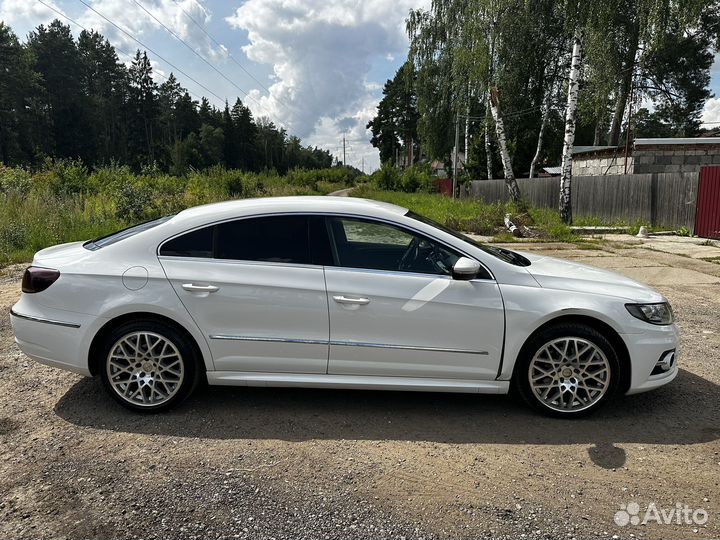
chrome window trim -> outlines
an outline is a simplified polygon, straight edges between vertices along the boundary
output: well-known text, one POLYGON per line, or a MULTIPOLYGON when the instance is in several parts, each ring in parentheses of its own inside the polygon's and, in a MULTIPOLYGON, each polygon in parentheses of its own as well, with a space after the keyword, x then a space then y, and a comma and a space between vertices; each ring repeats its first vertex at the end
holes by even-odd
POLYGON ((260 336, 247 336, 220 334, 209 335, 210 339, 253 342, 283 343, 310 344, 363 347, 389 349, 423 351, 430 352, 454 353, 484 355, 489 355, 488 351, 483 351, 452 348, 403 345, 365 342, 361 342, 348 340, 319 340, 292 338, 266 337, 260 336))
POLYGON ((272 217, 289 215, 333 217, 342 217, 375 221, 398 227, 418 235, 426 237, 450 249, 458 252, 462 255, 478 262, 487 272, 490 279, 478 278, 470 281, 496 281, 494 274, 487 266, 475 256, 470 254, 465 251, 423 231, 418 230, 411 226, 384 218, 372 216, 366 216, 349 213, 335 212, 317 212, 299 211, 297 212, 286 212, 253 214, 224 219, 207 223, 175 234, 160 241, 156 249, 156 256, 160 259, 168 259, 173 260, 184 259, 196 261, 219 262, 229 262, 252 263, 266 265, 324 268, 338 268, 362 271, 393 272, 404 275, 414 275, 444 277, 453 278, 442 274, 423 274, 411 272, 357 268, 353 267, 317 265, 313 264, 284 263, 235 259, 218 259, 210 257, 194 257, 161 255, 160 250, 165 243, 179 236, 207 227, 238 220, 265 217, 272 217))
POLYGON ((80 324, 39 317, 21 314, 11 309, 10 313, 11 315, 21 319, 48 324, 65 327, 72 328, 80 328, 80 324))

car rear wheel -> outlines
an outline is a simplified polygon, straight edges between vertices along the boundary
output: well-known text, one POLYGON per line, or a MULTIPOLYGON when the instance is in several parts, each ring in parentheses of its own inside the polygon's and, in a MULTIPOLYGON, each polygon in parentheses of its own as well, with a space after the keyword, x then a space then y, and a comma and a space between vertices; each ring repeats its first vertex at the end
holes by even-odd
POLYGON ((581 324, 563 324, 548 328, 533 338, 523 350, 515 375, 515 383, 521 395, 533 407, 550 416, 569 418, 587 415, 603 405, 617 389, 620 369, 618 357, 611 343, 599 332, 591 327, 581 324))
POLYGON ((106 338, 103 349, 104 363, 99 371, 105 387, 114 399, 124 406, 134 411, 153 412, 169 409, 186 398, 198 384, 197 361, 193 346, 183 334, 171 326, 155 321, 149 320, 128 322, 113 330, 106 338))

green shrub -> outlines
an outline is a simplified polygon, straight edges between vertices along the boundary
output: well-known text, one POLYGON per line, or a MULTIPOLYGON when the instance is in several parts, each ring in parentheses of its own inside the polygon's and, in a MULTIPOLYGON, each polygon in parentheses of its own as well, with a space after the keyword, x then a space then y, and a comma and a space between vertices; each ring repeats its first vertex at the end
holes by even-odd
POLYGON ((55 195, 60 196, 82 193, 88 193, 90 190, 89 176, 87 167, 79 160, 62 159, 54 160, 46 159, 40 172, 34 176, 34 188, 43 191, 49 191, 55 195))
POLYGON ((381 168, 375 171, 371 176, 371 182, 375 188, 387 191, 391 191, 395 189, 399 186, 400 180, 397 169, 389 162, 386 162, 382 164, 381 168))
POLYGON ((0 194, 12 195, 10 194, 26 195, 31 190, 32 184, 32 179, 30 173, 21 167, 6 167, 0 164, 0 194))

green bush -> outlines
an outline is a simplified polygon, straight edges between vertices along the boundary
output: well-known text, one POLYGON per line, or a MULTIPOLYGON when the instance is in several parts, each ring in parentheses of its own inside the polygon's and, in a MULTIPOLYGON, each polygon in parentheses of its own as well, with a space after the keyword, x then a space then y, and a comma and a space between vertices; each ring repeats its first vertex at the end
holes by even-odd
POLYGON ((403 191, 413 193, 418 191, 428 193, 434 190, 433 176, 430 170, 429 165, 425 164, 416 164, 405 169, 400 179, 400 186, 403 191))
POLYGON ((400 183, 400 178, 397 170, 389 161, 382 164, 381 168, 375 171, 371 176, 371 182, 375 188, 380 190, 391 191, 396 189, 400 183))
POLYGON ((32 179, 30 173, 24 169, 19 167, 6 167, 0 164, 0 194, 10 195, 14 194, 25 195, 31 190, 32 184, 32 179))

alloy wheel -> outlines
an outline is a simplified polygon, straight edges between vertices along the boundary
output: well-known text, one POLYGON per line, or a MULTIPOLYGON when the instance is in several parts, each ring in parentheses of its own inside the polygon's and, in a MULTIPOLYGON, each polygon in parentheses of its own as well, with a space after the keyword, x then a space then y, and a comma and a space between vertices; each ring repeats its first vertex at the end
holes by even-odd
POLYGON ((610 363, 602 350, 589 340, 576 337, 563 337, 548 342, 537 350, 529 366, 528 375, 530 387, 536 398, 546 407, 559 412, 577 412, 587 409, 602 399, 610 387, 611 373, 610 363))
POLYGON ((147 407, 160 405, 168 401, 180 390, 185 374, 184 363, 178 348, 167 338, 157 333, 139 331, 127 334, 117 341, 110 350, 106 364, 108 380, 112 388, 120 398, 136 406, 147 407))

